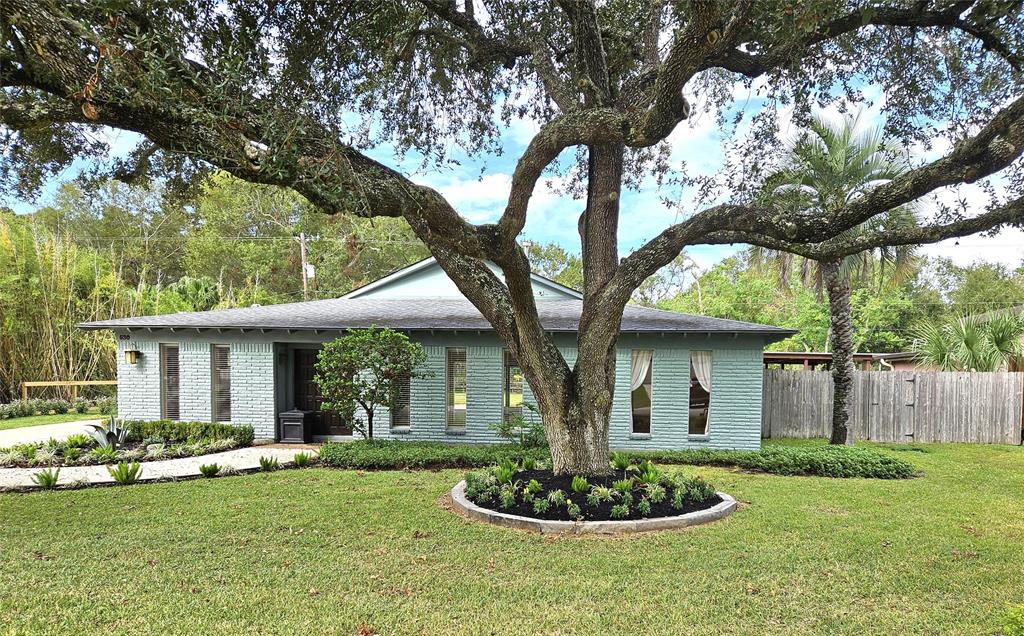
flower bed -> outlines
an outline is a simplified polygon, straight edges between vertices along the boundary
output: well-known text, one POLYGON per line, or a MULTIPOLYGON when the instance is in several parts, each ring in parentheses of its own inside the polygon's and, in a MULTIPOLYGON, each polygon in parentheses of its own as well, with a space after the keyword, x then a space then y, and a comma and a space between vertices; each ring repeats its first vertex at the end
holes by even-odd
POLYGON ((24 444, 0 450, 0 467, 46 467, 81 466, 152 461, 204 455, 252 445, 253 427, 199 422, 141 422, 129 421, 118 423, 124 430, 123 439, 100 443, 104 435, 95 436, 84 434, 73 435, 64 440, 50 440, 44 443, 24 444))
POLYGON ((614 474, 601 476, 555 475, 530 461, 520 464, 507 459, 488 470, 466 474, 465 497, 478 506, 503 513, 536 519, 566 521, 586 521, 631 520, 677 516, 714 507, 723 501, 711 485, 699 478, 667 475, 647 460, 639 464, 632 464, 626 455, 616 454, 613 458, 614 474))

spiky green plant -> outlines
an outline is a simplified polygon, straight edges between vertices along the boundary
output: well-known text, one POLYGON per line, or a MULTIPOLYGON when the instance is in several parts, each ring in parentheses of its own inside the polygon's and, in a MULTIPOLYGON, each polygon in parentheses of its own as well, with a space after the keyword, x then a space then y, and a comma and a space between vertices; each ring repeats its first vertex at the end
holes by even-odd
POLYGON ((590 489, 590 485, 587 479, 581 476, 577 475, 572 478, 571 487, 574 492, 582 494, 588 492, 590 489))
POLYGON ((279 469, 279 462, 277 458, 273 457, 261 456, 259 459, 260 470, 264 472, 270 472, 279 469))
POLYGON ((309 465, 311 460, 311 456, 306 453, 301 452, 295 454, 293 458, 294 465, 299 468, 305 467, 309 465))
POLYGON ((55 489, 58 483, 60 468, 50 469, 40 471, 32 475, 32 479, 41 489, 48 490, 55 489))
POLYGON ((204 464, 199 467, 200 473, 205 477, 214 477, 218 474, 220 470, 220 466, 215 463, 210 464, 204 464))
POLYGON ((128 485, 136 483, 142 475, 142 466, 138 463, 129 463, 122 461, 113 466, 107 466, 108 472, 117 483, 124 485, 128 485))

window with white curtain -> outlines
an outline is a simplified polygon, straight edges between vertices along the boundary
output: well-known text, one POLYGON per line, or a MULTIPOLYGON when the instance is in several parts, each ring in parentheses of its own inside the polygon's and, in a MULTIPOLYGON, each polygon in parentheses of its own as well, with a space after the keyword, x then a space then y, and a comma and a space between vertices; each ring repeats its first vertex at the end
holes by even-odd
POLYGON ((689 422, 689 435, 706 435, 708 431, 708 425, 711 399, 713 358, 711 351, 691 351, 690 358, 689 422))
POLYGON ((633 350, 631 357, 631 381, 632 433, 637 434, 651 434, 651 424, 653 385, 653 350, 633 350))

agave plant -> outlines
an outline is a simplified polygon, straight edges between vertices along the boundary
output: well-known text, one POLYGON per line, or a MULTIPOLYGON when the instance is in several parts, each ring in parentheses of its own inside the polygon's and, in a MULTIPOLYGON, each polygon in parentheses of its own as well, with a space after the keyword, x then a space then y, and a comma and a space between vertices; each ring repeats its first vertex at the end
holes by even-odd
POLYGON ((124 442, 128 433, 128 429, 117 422, 116 418, 111 417, 105 425, 90 425, 91 430, 90 433, 100 447, 118 449, 124 442))

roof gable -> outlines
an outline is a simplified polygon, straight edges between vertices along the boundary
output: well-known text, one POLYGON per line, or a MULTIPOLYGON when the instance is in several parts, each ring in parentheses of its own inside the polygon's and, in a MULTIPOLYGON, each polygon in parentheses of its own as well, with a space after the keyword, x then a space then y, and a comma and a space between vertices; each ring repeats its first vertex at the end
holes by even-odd
MULTIPOLYGON (((463 294, 434 258, 430 257, 375 281, 351 291, 340 298, 349 299, 362 298, 389 299, 412 298, 463 298, 463 294)), ((539 300, 556 299, 581 299, 582 295, 577 291, 538 274, 530 274, 535 298, 539 300)), ((495 275, 503 280, 503 274, 498 266, 488 261, 487 265, 495 275)))

